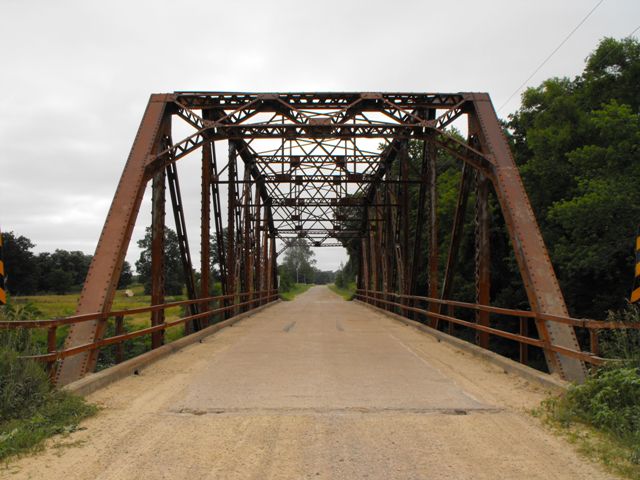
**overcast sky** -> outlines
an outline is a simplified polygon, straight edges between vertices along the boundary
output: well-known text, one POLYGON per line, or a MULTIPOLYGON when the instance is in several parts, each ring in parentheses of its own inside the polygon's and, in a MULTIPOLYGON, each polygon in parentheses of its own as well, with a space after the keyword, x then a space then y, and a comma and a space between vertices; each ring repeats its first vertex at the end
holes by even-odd
MULTIPOLYGON (((497 109, 596 4, 598 0, 478 1, 264 1, 56 1, 0 0, 0 229, 27 236, 36 244, 35 251, 51 251, 57 248, 93 252, 139 122, 150 93, 180 90, 298 91, 489 91, 497 109)), ((640 25, 640 0, 606 0, 530 82, 532 86, 551 76, 574 76, 582 70, 584 60, 603 36, 624 37, 640 25)), ((198 262, 199 171, 196 163, 185 159, 181 180, 194 262, 198 262)), ((341 249, 316 249, 320 268, 335 269, 345 257, 341 249)), ((134 243, 149 222, 148 202, 144 202, 127 258, 133 264, 140 253, 134 243)), ((519 106, 518 94, 498 113, 504 117, 519 106)))

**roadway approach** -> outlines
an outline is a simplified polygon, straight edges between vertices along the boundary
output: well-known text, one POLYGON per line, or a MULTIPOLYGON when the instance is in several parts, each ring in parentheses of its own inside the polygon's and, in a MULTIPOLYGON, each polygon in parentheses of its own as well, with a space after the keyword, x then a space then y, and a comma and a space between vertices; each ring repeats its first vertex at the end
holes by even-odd
POLYGON ((102 406, 99 414, 81 424, 81 429, 65 437, 53 438, 42 453, 13 461, 0 471, 0 477, 15 479, 228 479, 612 479, 603 469, 579 456, 571 445, 545 428, 530 412, 547 394, 544 389, 496 366, 356 302, 347 302, 324 286, 316 286, 290 302, 280 302, 202 340, 90 395, 88 400, 102 406))

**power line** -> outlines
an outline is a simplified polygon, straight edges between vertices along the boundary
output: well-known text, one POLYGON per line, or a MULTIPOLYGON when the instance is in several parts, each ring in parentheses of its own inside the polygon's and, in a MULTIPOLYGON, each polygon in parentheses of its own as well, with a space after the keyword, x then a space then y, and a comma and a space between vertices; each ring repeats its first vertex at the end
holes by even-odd
POLYGON ((586 21, 593 13, 605 0, 600 0, 587 14, 562 41, 545 59, 531 74, 508 98, 498 109, 498 112, 504 108, 508 103, 538 72, 553 56, 571 37, 586 21))

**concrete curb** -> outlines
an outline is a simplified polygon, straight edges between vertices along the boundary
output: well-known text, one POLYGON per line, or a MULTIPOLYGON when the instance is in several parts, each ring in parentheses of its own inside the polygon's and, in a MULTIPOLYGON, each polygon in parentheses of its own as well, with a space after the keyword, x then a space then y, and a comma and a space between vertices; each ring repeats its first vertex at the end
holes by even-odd
POLYGON ((208 327, 202 330, 150 351, 99 372, 87 375, 81 379, 64 386, 63 389, 78 395, 85 396, 121 379, 131 375, 161 359, 201 340, 219 331, 282 301, 278 298, 277 300, 208 327))
POLYGON ((434 337, 439 341, 443 341, 454 346, 463 351, 484 359, 495 365, 499 366, 507 373, 515 374, 546 389, 559 393, 565 392, 571 384, 557 377, 537 370, 533 368, 519 363, 488 350, 420 323, 406 318, 394 313, 382 310, 365 302, 354 299, 353 301, 374 311, 398 321, 406 325, 411 326, 434 337))

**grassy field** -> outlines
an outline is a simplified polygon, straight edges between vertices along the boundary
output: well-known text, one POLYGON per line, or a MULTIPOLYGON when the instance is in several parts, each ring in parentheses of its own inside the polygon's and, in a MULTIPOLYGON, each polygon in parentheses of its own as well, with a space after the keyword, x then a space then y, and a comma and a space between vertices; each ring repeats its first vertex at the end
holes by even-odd
MULTIPOLYGON (((16 304, 32 303, 42 314, 42 319, 49 319, 74 315, 79 297, 79 293, 63 295, 39 295, 24 297, 13 297, 12 301, 16 304)), ((144 295, 144 287, 140 284, 135 284, 127 288, 135 294, 131 297, 127 297, 124 290, 117 290, 112 309, 113 310, 123 310, 144 307, 150 305, 150 295, 144 295)), ((148 313, 126 316, 126 323, 133 325, 147 326, 150 321, 148 313)), ((166 310, 166 315, 167 319, 178 319, 181 312, 180 307, 175 307, 166 310)), ((164 299, 167 303, 175 301, 183 300, 187 297, 182 296, 169 296, 164 299)))
POLYGON ((334 284, 327 285, 329 288, 336 293, 341 296, 348 301, 352 300, 355 294, 356 288, 355 282, 350 282, 346 288, 341 288, 334 284))
POLYGON ((289 301, 293 300, 296 296, 306 291, 314 285, 310 284, 298 284, 300 283, 292 285, 294 286, 288 291, 280 291, 280 297, 282 300, 289 301))
MULTIPOLYGON (((32 304, 40 312, 39 319, 50 319, 74 315, 79 297, 78 293, 63 295, 39 295, 23 297, 13 297, 12 302, 16 305, 32 304)), ((144 294, 144 287, 140 284, 135 284, 127 288, 135 294, 131 297, 125 296, 125 290, 117 290, 111 311, 124 310, 150 306, 150 296, 144 294)), ((151 326, 150 312, 124 316, 124 323, 126 331, 133 331, 151 326)), ((184 326, 180 325, 166 329, 165 340, 168 343, 184 335, 184 326)), ((165 310, 165 319, 169 321, 176 320, 184 315, 181 307, 173 307, 165 310)), ((33 340, 44 351, 46 343, 46 333, 44 329, 34 330, 33 340)), ((146 349, 146 344, 151 340, 146 336, 142 338, 130 341, 127 350, 132 350, 132 344, 136 342, 145 342, 145 345, 136 345, 133 349, 137 355, 146 349)), ((57 345, 61 346, 68 332, 68 327, 62 327, 57 330, 57 345)), ((179 296, 168 296, 164 299, 167 303, 187 299, 183 294, 179 296)), ((113 335, 114 327, 114 319, 110 318, 108 328, 108 334, 113 335)))

